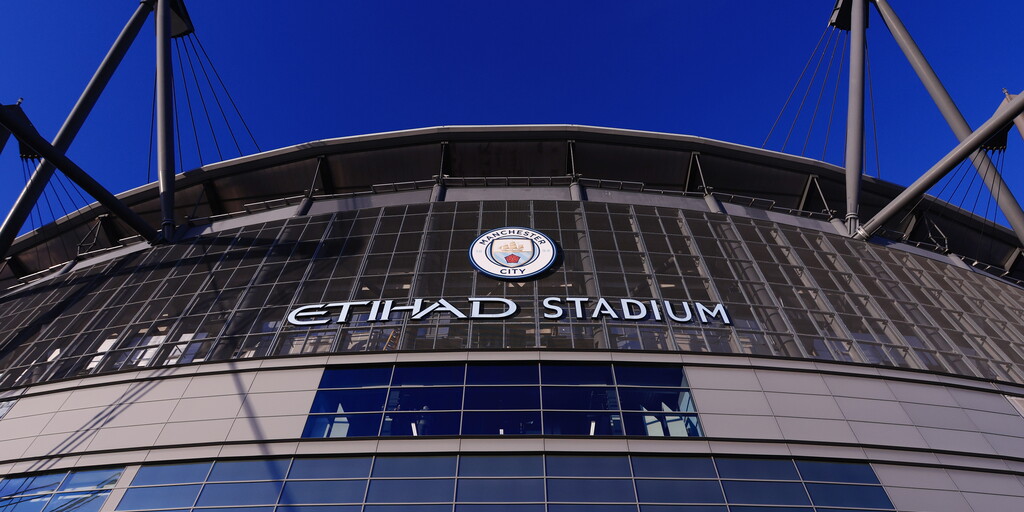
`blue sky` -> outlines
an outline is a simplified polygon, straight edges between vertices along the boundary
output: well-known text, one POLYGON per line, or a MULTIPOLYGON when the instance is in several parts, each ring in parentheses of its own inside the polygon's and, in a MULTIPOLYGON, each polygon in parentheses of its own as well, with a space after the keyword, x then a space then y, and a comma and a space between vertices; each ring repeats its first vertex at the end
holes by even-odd
MULTIPOLYGON (((760 147, 826 25, 832 0, 742 1, 558 1, 480 2, 445 0, 399 2, 210 0, 188 3, 198 35, 263 150, 325 138, 438 125, 568 123, 690 134, 760 147)), ((4 3, 0 29, 0 103, 24 98, 23 107, 43 135, 51 139, 110 45, 137 5, 131 1, 65 1, 4 3)), ((976 127, 993 113, 1005 86, 1015 93, 1024 87, 1022 62, 1024 3, 1018 0, 928 1, 891 0, 971 124, 976 127)), ((118 192, 147 183, 153 75, 153 28, 150 20, 68 154, 111 190, 118 192)), ((906 185, 955 145, 955 139, 873 10, 868 36, 882 178, 906 185)), ((13 143, 0 156, 0 208, 6 213, 25 181, 13 143)), ((1022 139, 1014 130, 1002 167, 1018 198, 1024 198, 1022 139)), ((808 146, 807 156, 820 157, 833 82, 828 83, 808 146)), ((840 164, 846 83, 842 83, 826 160, 840 164)), ((801 153, 820 82, 813 87, 786 152, 801 153)), ((182 113, 183 171, 200 165, 190 125, 182 113)), ((204 163, 218 160, 203 117, 197 118, 204 163)), ((778 150, 806 81, 767 147, 778 150)), ((222 129, 218 133, 224 159, 238 154, 222 129)), ((868 135, 867 173, 877 173, 872 138, 868 135)), ((978 186, 973 191, 951 199, 971 205, 978 186)), ((245 154, 255 151, 253 144, 239 140, 245 154)), ((825 55, 817 78, 821 80, 830 55, 825 55)))

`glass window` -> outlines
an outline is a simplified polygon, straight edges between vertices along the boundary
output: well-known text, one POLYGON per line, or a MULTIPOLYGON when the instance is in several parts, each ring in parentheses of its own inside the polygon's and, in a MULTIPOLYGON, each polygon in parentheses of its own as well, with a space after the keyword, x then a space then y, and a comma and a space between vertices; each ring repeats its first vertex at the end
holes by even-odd
POLYGON ((131 485, 135 486, 201 482, 205 480, 211 466, 210 462, 166 465, 152 465, 142 466, 134 478, 131 485))
POLYGON ((378 367, 366 366, 361 367, 329 369, 325 370, 320 384, 320 388, 345 388, 358 387, 387 386, 390 382, 392 370, 392 366, 382 366, 378 367))
POLYGON ((557 409, 580 410, 618 410, 618 405, 614 387, 557 387, 545 386, 542 391, 544 408, 548 410, 557 409))
POLYGON ((255 482, 249 483, 208 484, 204 486, 196 506, 240 505, 275 504, 282 488, 282 482, 255 482))
MULTIPOLYGON (((98 512, 109 494, 109 490, 102 492, 76 493, 64 493, 54 495, 47 505, 43 512, 98 512)), ((18 506, 14 506, 14 511, 21 512, 18 506)), ((9 510, 0 506, 0 509, 9 510)))
POLYGON ((693 457, 634 456, 632 456, 633 474, 637 477, 665 477, 688 478, 713 478, 717 477, 711 458, 693 457))
POLYGON ((381 436, 424 436, 447 435, 458 435, 460 423, 460 413, 456 412, 428 413, 411 412, 407 413, 391 413, 385 414, 381 430, 381 436))
POLYGON ((379 456, 374 463, 372 477, 441 477, 454 476, 456 469, 456 460, 454 456, 379 456))
POLYGON ((548 500, 554 502, 635 502, 635 497, 633 481, 628 479, 547 479, 548 500))
POLYGON ((879 486, 849 485, 833 484, 808 483, 807 488, 816 506, 878 508, 892 509, 893 506, 883 488, 879 486))
POLYGON ((115 510, 134 510, 156 508, 191 507, 194 503, 201 487, 200 485, 187 485, 183 486, 171 486, 132 488, 127 490, 115 510))
POLYGON ((674 390, 659 388, 619 388, 619 395, 623 410, 668 412, 696 412, 691 393, 687 390, 674 390))
MULTIPOLYGON (((434 502, 453 502, 455 479, 433 479, 405 480, 398 479, 394 480, 371 480, 366 498, 366 503, 401 503, 434 502)), ((451 506, 447 505, 449 511, 451 506)))
POLYGON ((363 509, 364 512, 451 512, 452 507, 450 504, 438 505, 412 505, 404 504, 402 505, 366 505, 363 509))
POLYGON ((459 461, 459 476, 540 476, 544 475, 543 460, 540 455, 462 455, 459 461))
POLYGON ((705 506, 666 505, 640 505, 640 512, 728 512, 725 506, 703 505, 705 506))
POLYGON ((611 413, 601 413, 543 412, 544 435, 611 436, 623 435, 621 418, 619 414, 611 413))
POLYGON ((687 387, 688 385, 681 367, 619 363, 615 363, 615 376, 618 384, 626 386, 648 386, 671 387, 687 387))
POLYGON ((59 491, 71 491, 113 487, 123 471, 122 468, 88 471, 83 471, 71 473, 64 481, 60 487, 59 491))
POLYGON ((456 499, 460 501, 471 502, 544 502, 544 488, 542 479, 459 479, 457 487, 456 499))
POLYGON ((310 413, 338 413, 353 412, 382 411, 387 393, 387 388, 379 388, 375 389, 351 390, 324 390, 317 392, 310 413))
POLYGON ((547 385, 554 384, 587 385, 613 385, 610 365, 602 365, 542 363, 541 368, 542 382, 547 385))
POLYGON ((626 434, 633 436, 668 437, 701 437, 703 433, 696 415, 663 414, 659 413, 624 413, 623 418, 626 434))
POLYGON ((870 466, 866 464, 806 461, 798 460, 796 463, 802 478, 806 481, 833 482, 879 484, 878 480, 870 466))
POLYGON ((549 512, 636 512, 636 505, 621 505, 599 504, 578 505, 568 504, 552 504, 547 507, 549 512))
MULTIPOLYGON (((362 512, 362 505, 336 505, 332 506, 314 505, 309 506, 278 506, 276 509, 277 512, 362 512)), ((170 512, 168 511, 160 511, 163 512, 170 512)))
POLYGON ((207 481, 233 481, 256 480, 277 480, 285 478, 291 459, 264 459, 262 460, 234 461, 221 461, 216 463, 207 481))
POLYGON ((421 366, 396 366, 392 386, 426 386, 449 385, 462 385, 464 381, 464 365, 421 366))
POLYGON ((521 364, 469 364, 467 368, 466 385, 496 385, 519 384, 537 384, 539 380, 538 365, 534 363, 525 363, 521 364))
POLYGON ((7 512, 40 512, 51 496, 43 496, 41 497, 19 498, 12 498, 0 500, 0 510, 7 512))
POLYGON ((477 504, 457 504, 455 508, 455 512, 545 512, 545 506, 542 504, 503 504, 499 505, 477 504))
POLYGON ((354 478, 366 477, 369 473, 371 457, 338 457, 336 458, 298 458, 293 462, 288 478, 293 479, 354 478))
POLYGON ((729 481, 723 479, 722 486, 730 504, 767 504, 790 505, 811 505, 802 483, 788 482, 729 481))
POLYGON ((302 437, 307 438, 313 437, 317 438, 348 437, 360 437, 377 436, 380 430, 382 414, 357 414, 353 415, 319 416, 309 416, 302 437))
POLYGON ((5 480, 0 483, 0 497, 18 495, 25 495, 45 493, 55 491, 67 473, 57 473, 55 474, 48 474, 14 478, 5 480))
POLYGON ((501 412, 463 412, 462 429, 462 435, 536 435, 541 433, 541 413, 533 411, 505 411, 501 412))
POLYGON ((386 407, 387 411, 411 411, 444 410, 461 410, 463 388, 453 387, 430 387, 428 388, 392 388, 388 396, 386 407))
POLYGON ((716 458, 715 460, 719 473, 722 478, 787 480, 795 480, 799 479, 792 460, 786 459, 750 459, 716 458))
POLYGON ((466 387, 464 409, 477 409, 512 410, 519 409, 540 409, 540 391, 538 387, 512 386, 504 386, 500 387, 466 387))
POLYGON ((346 503, 362 503, 366 488, 366 480, 327 480, 323 481, 290 481, 286 483, 279 499, 279 503, 284 504, 346 503))
POLYGON ((724 503, 721 486, 717 480, 649 480, 637 479, 636 486, 639 501, 644 502, 667 503, 724 503))
POLYGON ((584 476, 601 477, 630 476, 629 459, 625 456, 604 456, 547 455, 547 475, 552 476, 584 476))

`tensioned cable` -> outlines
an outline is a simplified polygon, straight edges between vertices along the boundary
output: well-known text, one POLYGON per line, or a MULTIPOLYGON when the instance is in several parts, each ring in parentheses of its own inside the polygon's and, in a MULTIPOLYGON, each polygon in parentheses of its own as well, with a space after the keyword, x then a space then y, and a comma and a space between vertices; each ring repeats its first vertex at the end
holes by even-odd
POLYGON ((148 153, 147 166, 147 178, 146 183, 152 183, 152 176, 153 152, 156 120, 156 105, 157 87, 156 76, 154 72, 154 82, 152 99, 150 132, 148 153))
POLYGON ((258 152, 262 151, 259 146, 250 129, 224 83, 211 58, 210 58, 197 34, 194 32, 189 36, 194 39, 209 64, 212 71, 220 84, 243 126, 246 130, 258 152))
POLYGON ((179 111, 177 94, 175 92, 176 87, 171 87, 171 100, 172 110, 174 111, 173 122, 173 126, 175 134, 174 137, 177 149, 178 158, 174 167, 170 170, 174 175, 177 169, 184 169, 184 164, 182 154, 180 131, 179 111))
POLYGON ((808 58, 806 63, 792 89, 787 97, 779 114, 773 123, 761 147, 764 148, 782 117, 788 105, 803 79, 803 77, 826 35, 832 27, 828 25, 820 36, 818 41, 808 58))
MULTIPOLYGON (((829 58, 828 64, 824 73, 822 82, 811 117, 804 143, 800 155, 804 156, 811 137, 823 94, 826 88, 833 64, 835 55, 838 48, 839 38, 836 38, 835 43, 832 47, 832 51, 829 58)), ((828 50, 826 45, 825 51, 828 50)), ((845 51, 845 43, 844 48, 845 51)))
MULTIPOLYGON (((792 123, 784 141, 781 150, 784 152, 790 138, 796 126, 808 95, 815 80, 821 63, 824 59, 825 52, 823 51, 819 57, 812 74, 811 78, 798 106, 792 123)), ((835 34, 837 31, 833 29, 832 34, 835 34)), ((830 35, 829 39, 831 42, 832 36, 830 35)))
MULTIPOLYGON (((979 172, 975 172, 971 173, 969 170, 972 166, 968 166, 968 171, 968 172, 964 174, 971 174, 972 177, 967 187, 964 191, 958 204, 959 209, 963 210, 963 206, 971 190, 973 189, 975 181, 980 177, 981 173, 979 172)), ((955 188, 954 193, 957 191, 955 188)))
MULTIPOLYGON (((954 170, 941 180, 943 184, 938 193, 933 196, 941 200, 945 190, 957 175, 961 174, 967 159, 960 162, 954 170)), ((908 208, 907 212, 900 220, 898 224, 902 225, 918 208, 924 200, 926 194, 921 194, 912 207, 908 208)), ((921 213, 922 219, 931 207, 933 202, 928 202, 921 213)), ((960 176, 961 183, 964 176, 960 176)))
MULTIPOLYGON (((37 202, 30 211, 28 218, 31 231, 34 231, 43 225, 37 202), (34 213, 35 215, 35 219, 31 218, 34 213)), ((29 169, 27 160, 22 158, 22 169, 26 187, 32 171, 29 169)), ((40 246, 45 244, 35 244, 33 248, 37 262, 41 262, 42 258, 40 252, 40 246)), ((46 244, 45 248, 46 254, 50 261, 54 261, 46 244)))
POLYGON ((62 190, 63 190, 73 206, 76 210, 80 209, 88 205, 89 203, 77 188, 71 183, 71 189, 74 190, 82 201, 81 205, 78 204, 65 184, 65 180, 61 174, 63 173, 55 173, 55 177, 62 190))
POLYGON ((836 103, 839 96, 839 88, 842 81, 842 74, 845 62, 847 45, 849 38, 845 32, 842 37, 843 39, 843 48, 840 54, 841 58, 838 68, 832 104, 830 110, 821 159, 823 162, 825 159, 831 131, 832 123, 834 116, 836 103))
POLYGON ((880 178, 880 163, 876 116, 876 112, 873 94, 873 90, 871 70, 867 39, 865 37, 865 62, 866 66, 870 109, 871 114, 872 130, 875 154, 876 166, 876 177, 880 178))
POLYGON ((194 117, 188 86, 188 82, 184 73, 182 53, 179 39, 174 39, 179 70, 190 121, 193 131, 194 140, 199 160, 201 166, 204 162, 202 152, 194 117))
MULTIPOLYGON (((206 103, 201 84, 199 83, 198 78, 187 43, 182 42, 182 46, 185 50, 185 56, 188 61, 200 100, 202 105, 218 156, 219 160, 223 160, 223 156, 209 110, 206 103)), ((235 137, 221 107, 221 112, 224 117, 229 133, 234 141, 235 137)), ((209 81, 209 77, 207 76, 207 83, 211 91, 213 91, 212 85, 209 81)), ((214 93, 214 99, 219 101, 214 93)), ((198 53, 195 58, 199 60, 198 53)), ((237 141, 235 141, 236 148, 238 146, 237 141)), ((239 148, 239 153, 241 157, 241 151, 239 148)))

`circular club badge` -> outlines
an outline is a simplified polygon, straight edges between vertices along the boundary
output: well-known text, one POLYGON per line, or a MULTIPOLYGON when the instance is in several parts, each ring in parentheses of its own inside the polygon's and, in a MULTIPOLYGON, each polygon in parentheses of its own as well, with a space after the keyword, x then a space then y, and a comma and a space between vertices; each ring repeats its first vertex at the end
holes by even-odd
POLYGON ((470 260, 476 269, 490 276, 505 279, 523 279, 542 273, 552 265, 556 257, 555 243, 547 236, 537 231, 528 228, 514 227, 504 227, 487 231, 475 239, 469 251, 470 260))

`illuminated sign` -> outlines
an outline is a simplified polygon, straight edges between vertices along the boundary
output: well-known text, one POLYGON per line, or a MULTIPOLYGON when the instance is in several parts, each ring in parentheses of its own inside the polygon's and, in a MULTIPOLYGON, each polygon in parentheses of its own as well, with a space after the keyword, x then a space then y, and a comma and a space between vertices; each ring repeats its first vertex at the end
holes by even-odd
POLYGON ((486 275, 503 279, 525 279, 542 273, 552 265, 556 258, 556 250, 554 242, 547 236, 535 230, 518 227, 504 227, 485 232, 472 243, 469 250, 469 258, 475 268, 486 275))
MULTIPOLYGON (((518 304, 511 299, 494 297, 473 297, 464 300, 469 304, 459 307, 445 299, 429 302, 424 299, 412 299, 404 305, 397 305, 395 300, 354 301, 313 304, 296 308, 289 313, 287 319, 290 324, 302 326, 321 325, 330 323, 369 322, 384 322, 398 319, 395 313, 408 313, 410 320, 424 320, 436 313, 447 313, 456 318, 493 320, 513 317, 520 309, 518 304)), ((651 320, 661 322, 693 323, 698 322, 706 324, 718 321, 726 325, 731 325, 731 321, 723 304, 713 304, 709 306, 699 302, 674 302, 665 300, 612 299, 580 297, 548 297, 542 299, 543 317, 547 319, 573 318, 579 320, 593 320, 602 319, 626 321, 651 320)))

